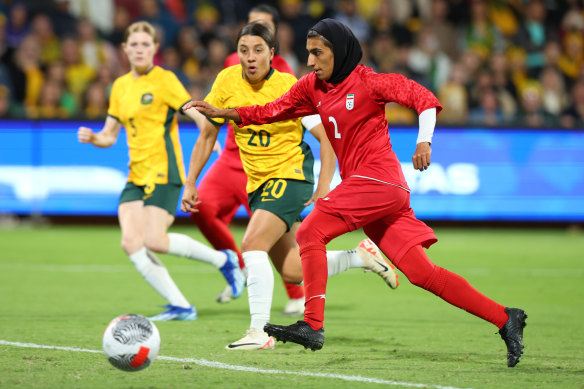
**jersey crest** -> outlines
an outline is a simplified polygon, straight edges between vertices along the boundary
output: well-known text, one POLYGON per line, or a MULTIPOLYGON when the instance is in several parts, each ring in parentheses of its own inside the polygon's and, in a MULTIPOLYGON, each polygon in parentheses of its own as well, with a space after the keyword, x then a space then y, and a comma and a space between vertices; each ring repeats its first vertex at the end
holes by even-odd
POLYGON ((347 110, 352 110, 354 107, 354 103, 355 95, 353 94, 348 94, 346 97, 346 106, 347 110))
POLYGON ((141 103, 144 105, 148 105, 152 103, 153 99, 153 95, 150 93, 146 93, 141 96, 141 103))

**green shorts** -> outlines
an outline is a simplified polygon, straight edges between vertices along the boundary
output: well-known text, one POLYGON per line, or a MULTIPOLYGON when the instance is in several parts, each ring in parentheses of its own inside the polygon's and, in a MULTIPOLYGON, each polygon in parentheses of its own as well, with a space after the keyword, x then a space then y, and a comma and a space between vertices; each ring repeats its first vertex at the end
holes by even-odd
POLYGON ((167 210, 171 215, 175 215, 182 187, 182 185, 176 184, 159 184, 142 186, 138 186, 131 182, 128 181, 120 196, 119 203, 141 200, 143 201, 145 206, 155 206, 167 210))
POLYGON ((308 201, 312 195, 314 190, 314 186, 311 182, 288 179, 281 179, 276 178, 268 180, 264 183, 256 190, 248 194, 248 200, 252 213, 257 209, 264 209, 280 217, 287 224, 288 231, 294 223, 301 221, 300 213, 305 209, 304 203, 308 201))

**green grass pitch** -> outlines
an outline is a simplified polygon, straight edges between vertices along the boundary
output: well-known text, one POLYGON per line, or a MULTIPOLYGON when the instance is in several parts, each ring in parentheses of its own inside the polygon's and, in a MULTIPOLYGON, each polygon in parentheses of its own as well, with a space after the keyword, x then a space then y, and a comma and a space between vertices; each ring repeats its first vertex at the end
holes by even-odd
MULTIPOLYGON (((224 346, 242 336, 250 323, 246 296, 223 306, 213 300, 224 287, 222 276, 211 266, 169 256, 161 256, 180 289, 199 310, 198 321, 157 323, 162 338, 161 357, 146 370, 130 374, 112 368, 100 351, 102 333, 110 320, 123 313, 158 314, 165 302, 142 280, 120 248, 118 227, 47 226, 0 229, 0 388, 374 388, 378 387, 413 388, 584 388, 584 232, 576 230, 465 229, 436 228, 439 242, 429 250, 431 260, 463 276, 483 293, 505 305, 524 308, 529 316, 524 336, 525 354, 515 369, 506 368, 506 349, 494 326, 453 307, 433 295, 411 285, 402 274, 398 290, 391 290, 375 275, 355 269, 329 279, 325 320, 326 340, 323 350, 314 353, 297 345, 277 343, 276 350, 252 352, 225 351, 224 346), (43 345, 68 349, 39 348, 43 345)), ((280 315, 286 301, 285 291, 277 275, 271 323, 290 324, 298 319, 280 315)), ((351 249, 365 236, 359 231, 331 241, 329 249, 351 249)), ((195 228, 182 226, 170 229, 205 241, 195 228)), ((244 229, 235 226, 236 238, 240 240, 244 229)))

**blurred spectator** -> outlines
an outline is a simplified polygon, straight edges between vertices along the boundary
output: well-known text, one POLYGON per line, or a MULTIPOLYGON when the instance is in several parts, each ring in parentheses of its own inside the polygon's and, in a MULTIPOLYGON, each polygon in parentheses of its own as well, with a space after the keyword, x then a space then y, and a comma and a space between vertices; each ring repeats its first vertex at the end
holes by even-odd
POLYGON ((88 86, 96 75, 96 71, 91 67, 82 61, 80 51, 77 40, 73 38, 65 38, 62 42, 62 50, 63 60, 65 67, 65 79, 67 88, 73 95, 78 103, 81 104, 83 96, 88 86))
POLYGON ((515 45, 524 48, 527 54, 526 61, 527 70, 530 77, 535 77, 544 65, 543 49, 546 42, 551 38, 549 28, 545 25, 546 9, 543 0, 530 0, 525 6, 525 16, 520 25, 517 33, 514 38, 515 45))
POLYGON ((41 90, 44 78, 40 63, 40 45, 34 36, 30 35, 23 39, 17 49, 6 53, 7 57, 5 62, 10 78, 13 89, 11 95, 14 102, 22 108, 34 105, 37 100, 41 90))
POLYGON ((29 32, 28 23, 28 13, 24 3, 19 2, 14 4, 10 9, 8 15, 8 19, 6 28, 5 37, 8 47, 17 48, 28 33, 29 32))
POLYGON ((0 85, 0 118, 8 118, 13 116, 13 111, 12 113, 11 107, 10 90, 4 85, 0 85))
POLYGON ((277 35, 278 45, 279 49, 279 53, 291 67, 295 74, 297 74, 300 66, 298 59, 295 54, 293 50, 294 42, 294 34, 293 30, 289 24, 285 22, 279 24, 277 35))
POLYGON ((445 0, 433 0, 431 4, 431 12, 430 19, 424 22, 424 25, 433 30, 441 50, 442 51, 449 56, 450 60, 457 60, 459 54, 457 44, 457 37, 455 27, 448 21, 449 3, 445 0))
POLYGON ((462 125, 466 123, 468 112, 468 95, 466 87, 468 76, 467 69, 463 63, 459 61, 452 66, 448 81, 442 85, 438 92, 437 96, 444 108, 437 119, 439 124, 447 124, 462 125))
POLYGON ((174 44, 179 27, 178 23, 173 18, 166 8, 160 5, 157 0, 139 0, 140 12, 139 19, 150 22, 155 27, 160 27, 164 32, 164 41, 159 41, 163 47, 174 44))
POLYGON ((303 3, 299 0, 279 0, 280 10, 281 22, 286 22, 291 26, 294 32, 294 51, 300 63, 305 64, 309 55, 306 50, 306 36, 308 29, 312 27, 316 22, 311 16, 303 12, 302 7, 303 3))
POLYGON ((490 0, 488 3, 488 12, 490 20, 494 23, 498 30, 506 37, 510 37, 516 34, 519 27, 519 21, 518 21, 512 4, 517 2, 516 0, 512 1, 504 0, 490 0))
POLYGON ((424 27, 419 31, 417 45, 412 48, 410 52, 408 64, 409 68, 415 73, 425 76, 425 81, 419 80, 419 82, 435 92, 440 89, 443 83, 447 80, 450 73, 451 63, 450 58, 441 50, 438 39, 434 31, 428 27, 424 27))
POLYGON ((111 63, 115 58, 115 50, 110 44, 99 37, 95 28, 88 19, 80 19, 77 26, 78 30, 78 44, 81 56, 82 62, 96 71, 100 67, 111 63))
POLYGON ((48 7, 48 15, 51 20, 56 33, 61 38, 74 35, 76 32, 76 26, 77 20, 69 11, 69 1, 65 0, 47 0, 51 2, 52 7, 48 7))
POLYGON ((542 101, 544 111, 549 114, 559 117, 566 107, 568 101, 568 97, 565 88, 564 81, 560 72, 555 67, 546 67, 541 74, 540 81, 543 90, 542 101))
POLYGON ((369 37, 369 26, 363 17, 357 13, 357 7, 356 0, 340 0, 338 3, 339 9, 334 18, 349 27, 357 39, 362 42, 368 41, 369 37))
POLYGON ((391 0, 380 0, 378 8, 371 20, 371 26, 374 40, 377 36, 382 35, 393 40, 395 46, 410 46, 413 42, 413 37, 411 32, 404 26, 397 21, 394 14, 394 10, 391 0))
POLYGON ((162 49, 163 57, 163 67, 168 70, 172 71, 183 85, 188 85, 190 82, 189 78, 182 69, 181 65, 180 56, 177 48, 173 46, 170 46, 162 49))
POLYGON ((505 118, 500 108, 500 104, 497 93, 493 89, 490 88, 483 90, 479 98, 479 103, 477 107, 472 109, 469 114, 468 119, 469 124, 474 125, 491 126, 499 126, 505 124, 505 118))
POLYGON ((210 41, 218 37, 218 26, 220 15, 216 8, 211 4, 205 2, 197 7, 195 14, 195 25, 198 31, 199 39, 205 48, 208 48, 210 41))
POLYGON ((542 92, 542 88, 538 81, 533 80, 529 80, 524 83, 523 88, 520 88, 520 111, 516 119, 516 125, 537 128, 546 127, 550 127, 558 124, 556 118, 549 114, 543 109, 542 92))
POLYGON ((580 75, 581 70, 584 66, 584 36, 578 32, 573 31, 566 34, 563 39, 563 51, 558 60, 557 66, 568 79, 575 81, 580 75))
POLYGON ((518 107, 515 96, 519 95, 509 77, 509 69, 507 57, 504 53, 497 52, 493 54, 489 62, 489 67, 492 72, 493 87, 497 95, 497 99, 501 110, 506 122, 511 122, 515 117, 517 113, 518 107))
POLYGON ((195 82, 199 78, 200 60, 206 56, 206 51, 198 39, 198 34, 195 28, 191 26, 184 26, 179 31, 177 39, 177 49, 182 68, 182 72, 186 75, 191 82, 195 82))
POLYGON ((51 80, 47 80, 43 85, 39 98, 34 104, 27 107, 27 113, 29 117, 37 119, 64 119, 69 117, 68 112, 61 106, 61 99, 63 92, 63 88, 58 82, 51 80))
POLYGON ((66 112, 68 117, 73 117, 77 115, 79 107, 74 95, 67 89, 66 76, 66 71, 64 63, 61 61, 55 61, 49 65, 46 71, 45 83, 50 82, 54 82, 58 84, 62 91, 59 102, 61 106, 66 112))
POLYGON ((503 41, 500 33, 489 18, 486 0, 471 0, 470 11, 470 19, 467 25, 461 33, 461 51, 472 51, 478 54, 481 60, 485 60, 494 51, 503 50, 503 41))
POLYGON ((31 28, 31 33, 40 44, 41 54, 41 65, 46 66, 55 61, 60 60, 61 56, 60 40, 55 34, 51 20, 46 14, 38 14, 32 19, 31 28))
POLYGON ((69 13, 80 19, 87 19, 97 28, 104 34, 109 34, 113 31, 114 9, 114 0, 109 0, 61 0, 69 3, 68 8, 69 13))
POLYGON ((113 24, 111 32, 107 35, 107 39, 115 46, 121 45, 124 36, 125 30, 130 24, 132 19, 130 14, 126 8, 121 6, 116 6, 114 15, 113 20, 113 24))
POLYGON ((572 104, 562 113, 561 120, 561 126, 567 128, 577 128, 581 129, 584 128, 584 79, 580 79, 572 88, 571 94, 572 98, 572 104))
POLYGON ((84 99, 84 116, 89 119, 101 119, 105 118, 107 114, 108 104, 108 97, 104 88, 102 84, 98 82, 95 82, 90 85, 85 94, 84 99))

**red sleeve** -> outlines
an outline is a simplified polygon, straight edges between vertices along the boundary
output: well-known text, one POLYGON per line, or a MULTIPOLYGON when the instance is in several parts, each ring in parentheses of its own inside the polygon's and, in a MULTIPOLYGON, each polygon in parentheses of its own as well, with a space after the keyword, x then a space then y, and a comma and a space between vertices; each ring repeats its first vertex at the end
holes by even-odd
POLYGON ((362 78, 363 82, 369 90, 373 99, 380 102, 395 102, 405 107, 416 110, 418 114, 429 108, 436 108, 436 115, 442 110, 442 106, 434 94, 423 86, 418 83, 399 74, 394 74, 376 73, 369 69, 362 78))
POLYGON ((239 64, 239 58, 237 52, 234 52, 227 56, 227 57, 224 62, 223 67, 224 68, 225 68, 239 64))
POLYGON ((284 73, 288 73, 294 75, 295 75, 293 70, 287 62, 280 54, 274 56, 272 63, 272 67, 277 70, 284 73))
POLYGON ((256 105, 252 106, 235 108, 239 114, 241 121, 237 126, 242 127, 253 124, 263 124, 276 122, 310 115, 318 113, 310 98, 308 75, 303 77, 291 87, 289 91, 275 100, 263 106, 256 105))

